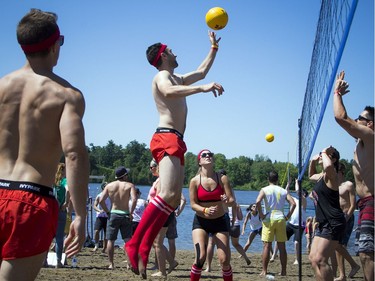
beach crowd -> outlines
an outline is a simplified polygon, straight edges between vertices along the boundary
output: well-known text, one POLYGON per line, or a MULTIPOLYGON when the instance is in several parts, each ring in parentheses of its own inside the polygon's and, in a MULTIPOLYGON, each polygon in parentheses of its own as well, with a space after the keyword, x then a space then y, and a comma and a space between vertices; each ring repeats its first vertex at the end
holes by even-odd
MULTIPOLYGON (((350 118, 343 103, 344 96, 349 93, 349 85, 345 79, 345 72, 341 72, 337 77, 333 95, 333 110, 336 121, 356 142, 352 166, 355 183, 344 180, 345 167, 340 161, 340 152, 331 144, 335 140, 327 140, 327 146, 311 158, 307 177, 315 186, 310 193, 303 189, 301 179, 290 180, 285 188, 279 185, 279 174, 268 170, 268 185, 261 188, 255 202, 250 202, 244 219, 225 170, 214 170, 214 153, 206 147, 198 152, 196 161, 199 167, 195 176, 189 180, 190 206, 195 213, 191 226, 195 256, 188 273, 191 281, 200 280, 203 271, 211 271, 214 258, 219 262, 223 281, 234 280, 231 258, 231 243, 248 267, 252 262, 246 253, 258 234, 263 242, 261 276, 269 279, 268 264, 280 258, 280 276, 288 276, 286 243, 292 236, 295 247, 295 265, 300 265, 302 236, 306 234, 309 257, 316 280, 345 280, 356 275, 361 268, 364 280, 374 280, 374 106, 366 106, 356 119, 350 118), (355 262, 346 249, 354 224, 353 212, 357 207, 360 211, 356 235, 361 266, 355 262), (314 200, 315 216, 306 218, 306 200, 314 200), (246 231, 247 222, 250 226, 249 238, 244 247, 239 243, 239 236, 246 231), (344 261, 350 263, 351 271, 346 275, 344 261), (294 185, 297 196, 290 194, 294 185)), ((85 109, 84 95, 67 81, 54 73, 64 39, 58 27, 56 14, 32 8, 20 21, 17 27, 17 39, 26 57, 26 65, 0 79, 0 135, 0 280, 35 280, 43 264, 48 267, 47 254, 53 241, 56 254, 56 271, 65 266, 61 255, 75 259, 85 242, 86 208, 89 164, 82 120, 85 109)), ((120 231, 130 273, 146 280, 151 248, 155 250, 154 262, 156 271, 150 276, 164 279, 180 265, 176 257, 177 219, 185 207, 186 199, 182 195, 186 146, 184 139, 188 109, 186 100, 188 96, 211 92, 216 99, 225 93, 223 86, 216 82, 198 85, 194 83, 205 78, 212 66, 218 53, 220 40, 213 31, 208 31, 209 52, 197 69, 185 74, 175 74, 174 70, 178 67, 177 57, 168 45, 159 42, 147 47, 146 58, 157 72, 152 82, 152 93, 159 116, 159 122, 150 143, 152 157, 149 168, 155 179, 146 200, 140 199, 140 190, 129 181, 127 168, 120 166, 115 169, 115 181, 102 184, 102 191, 95 200, 93 208, 97 211, 93 253, 101 251, 107 255, 109 269, 116 270, 114 244, 120 231), (102 230, 105 234, 102 242, 99 238, 102 230), (168 247, 164 246, 164 239, 168 239, 168 247)), ((211 128, 204 125, 204 129, 209 132, 211 128)))

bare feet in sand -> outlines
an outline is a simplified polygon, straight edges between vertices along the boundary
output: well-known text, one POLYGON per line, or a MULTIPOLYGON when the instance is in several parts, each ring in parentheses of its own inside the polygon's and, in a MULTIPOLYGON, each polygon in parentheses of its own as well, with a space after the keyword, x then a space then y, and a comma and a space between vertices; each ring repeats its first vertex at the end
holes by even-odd
POLYGON ((355 275, 360 269, 361 268, 360 265, 357 264, 355 267, 353 267, 348 275, 349 278, 353 278, 355 275))
POLYGON ((162 277, 166 278, 167 276, 168 275, 163 275, 163 273, 159 271, 151 275, 153 277, 162 277))
POLYGON ((169 266, 168 273, 169 274, 180 264, 176 261, 175 261, 169 266))
POLYGON ((267 274, 267 272, 263 271, 258 275, 261 276, 266 276, 267 274))

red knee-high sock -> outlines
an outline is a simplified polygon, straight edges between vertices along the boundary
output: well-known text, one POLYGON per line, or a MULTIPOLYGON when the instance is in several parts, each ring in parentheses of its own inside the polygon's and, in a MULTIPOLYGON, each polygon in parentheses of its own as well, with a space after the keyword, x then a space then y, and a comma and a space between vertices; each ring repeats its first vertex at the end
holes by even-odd
POLYGON ((194 263, 191 269, 190 278, 191 281, 199 281, 201 276, 202 268, 197 267, 194 263))
POLYGON ((226 281, 232 281, 233 279, 233 274, 231 266, 228 270, 226 270, 222 269, 223 280, 226 281))
MULTIPOLYGON (((126 242, 124 246, 124 250, 126 251, 130 264, 133 269, 138 270, 138 258, 139 246, 141 242, 143 236, 147 229, 144 224, 146 223, 142 224, 142 218, 135 232, 130 240, 126 242)), ((147 215, 148 213, 152 213, 149 207, 152 204, 149 204, 146 208, 143 215, 146 217, 151 215, 147 215)))
POLYGON ((138 229, 143 222, 146 229, 139 248, 139 254, 141 257, 144 267, 146 268, 150 251, 153 243, 157 235, 167 220, 169 216, 174 210, 171 206, 166 203, 161 197, 157 196, 151 202, 148 206, 149 210, 145 218, 145 212, 142 216, 140 223, 137 228, 138 229))
MULTIPOLYGON (((157 195, 154 200, 150 202, 146 208, 143 214, 139 224, 134 234, 130 240, 125 244, 125 249, 127 253, 132 268, 138 270, 138 254, 140 251, 140 246, 143 240, 147 238, 146 232, 150 229, 156 224, 156 228, 160 224, 160 229, 163 225, 168 217, 168 216, 171 211, 167 214, 157 207, 159 204, 160 198, 163 203, 164 201, 157 195), (157 198, 156 202, 153 201, 157 198)), ((150 241, 152 245, 152 243, 158 232, 157 230, 155 237, 150 241)), ((170 206, 165 203, 164 205, 170 206)), ((170 210, 174 210, 171 207, 170 210)), ((148 264, 146 262, 145 266, 148 264)))

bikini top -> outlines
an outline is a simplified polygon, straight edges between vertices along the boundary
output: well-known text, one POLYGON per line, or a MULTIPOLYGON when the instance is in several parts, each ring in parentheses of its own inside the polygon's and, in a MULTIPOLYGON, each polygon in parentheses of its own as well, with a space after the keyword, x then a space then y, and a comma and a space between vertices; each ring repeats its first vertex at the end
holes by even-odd
POLYGON ((197 198, 199 202, 214 202, 221 201, 221 195, 223 195, 225 193, 223 188, 219 183, 219 178, 217 173, 216 172, 217 181, 217 185, 214 190, 210 191, 207 190, 202 186, 201 181, 201 174, 200 177, 200 183, 197 190, 197 198))

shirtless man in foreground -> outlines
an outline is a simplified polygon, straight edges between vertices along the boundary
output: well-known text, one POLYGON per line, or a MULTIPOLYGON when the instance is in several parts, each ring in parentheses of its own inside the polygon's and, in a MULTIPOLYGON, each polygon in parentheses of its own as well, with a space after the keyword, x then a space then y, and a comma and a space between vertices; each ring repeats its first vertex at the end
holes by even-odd
POLYGON ((359 254, 365 278, 366 281, 370 281, 374 280, 374 106, 366 106, 357 118, 353 120, 347 114, 346 108, 343 103, 343 96, 349 92, 348 88, 349 84, 344 80, 346 72, 342 71, 338 76, 336 81, 333 102, 334 115, 337 123, 353 137, 357 140, 354 154, 353 171, 356 187, 356 191, 360 199, 358 205, 360 212, 358 222, 358 227, 360 232, 359 243, 359 254))
POLYGON ((152 154, 159 166, 160 192, 147 207, 133 237, 126 245, 126 249, 133 272, 137 274, 141 273, 142 278, 146 279, 146 269, 149 253, 154 239, 172 211, 178 206, 180 202, 184 176, 184 154, 187 149, 183 140, 183 136, 186 126, 187 110, 186 97, 194 94, 212 92, 215 97, 220 96, 224 90, 220 84, 213 82, 208 84, 192 86, 192 84, 205 78, 213 63, 218 51, 220 38, 216 40, 216 33, 208 31, 211 47, 207 56, 196 70, 183 75, 175 74, 174 71, 178 64, 172 49, 161 43, 157 43, 150 46, 146 53, 149 63, 159 70, 152 82, 152 92, 159 115, 159 123, 156 132, 153 136, 150 146, 152 154))
POLYGON ((60 35, 56 14, 33 9, 22 18, 17 27, 17 39, 26 56, 26 63, 22 68, 11 73, 0 79, 0 202, 0 280, 34 280, 40 270, 56 232, 58 217, 58 205, 52 191, 57 166, 62 155, 65 154, 66 172, 69 189, 76 216, 70 227, 70 232, 65 242, 67 256, 71 257, 79 252, 85 240, 86 205, 89 168, 82 121, 85 105, 82 93, 52 71, 57 63, 64 36, 60 35))
POLYGON ((119 167, 116 171, 116 180, 106 185, 99 202, 102 208, 107 214, 108 218, 107 231, 107 241, 108 239, 107 247, 109 262, 110 262, 109 269, 114 269, 114 245, 117 238, 118 232, 120 230, 122 238, 125 243, 130 240, 132 232, 132 227, 131 222, 132 218, 132 214, 136 206, 136 200, 131 200, 132 204, 129 209, 129 202, 130 198, 136 198, 136 190, 134 184, 127 182, 128 173, 125 167, 119 167), (108 209, 105 202, 108 197, 110 198, 112 205, 111 210, 108 209))

